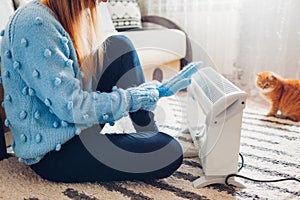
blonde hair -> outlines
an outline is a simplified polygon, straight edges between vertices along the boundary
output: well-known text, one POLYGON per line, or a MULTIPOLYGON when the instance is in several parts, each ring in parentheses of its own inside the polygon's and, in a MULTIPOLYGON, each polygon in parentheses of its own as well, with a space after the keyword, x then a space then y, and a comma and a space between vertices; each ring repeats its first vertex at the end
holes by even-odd
POLYGON ((94 72, 93 66, 83 66, 82 63, 87 57, 99 44, 99 40, 101 36, 100 31, 99 15, 97 11, 97 0, 41 0, 41 2, 50 8, 64 28, 69 34, 71 38, 76 51, 77 57, 82 71, 86 74, 90 74, 94 72))

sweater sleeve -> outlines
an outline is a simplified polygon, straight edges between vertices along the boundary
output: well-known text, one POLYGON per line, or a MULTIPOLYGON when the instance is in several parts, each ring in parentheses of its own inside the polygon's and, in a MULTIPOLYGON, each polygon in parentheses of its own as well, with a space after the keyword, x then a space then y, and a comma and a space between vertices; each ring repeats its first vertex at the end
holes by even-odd
POLYGON ((13 22, 10 34, 11 48, 12 56, 14 60, 14 69, 18 71, 22 80, 26 83, 26 86, 31 94, 36 96, 59 118, 70 123, 83 124, 90 124, 112 122, 126 116, 130 107, 131 96, 127 90, 117 89, 110 93, 90 92, 84 91, 80 80, 82 76, 79 70, 78 63, 73 46, 69 36, 55 19, 44 14, 38 13, 30 13, 18 18, 13 22))

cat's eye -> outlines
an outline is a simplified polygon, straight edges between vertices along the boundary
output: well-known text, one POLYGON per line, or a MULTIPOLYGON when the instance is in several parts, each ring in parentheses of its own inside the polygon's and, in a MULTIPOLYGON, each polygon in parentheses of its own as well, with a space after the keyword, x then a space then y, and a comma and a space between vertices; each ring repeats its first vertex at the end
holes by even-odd
POLYGON ((269 87, 269 83, 265 83, 264 86, 265 87, 269 87))

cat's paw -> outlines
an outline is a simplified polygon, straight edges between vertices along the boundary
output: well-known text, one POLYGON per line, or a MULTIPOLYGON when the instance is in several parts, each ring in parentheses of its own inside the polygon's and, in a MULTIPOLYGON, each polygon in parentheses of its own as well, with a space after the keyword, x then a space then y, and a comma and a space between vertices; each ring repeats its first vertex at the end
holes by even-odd
POLYGON ((281 119, 291 119, 289 118, 291 117, 287 116, 280 114, 275 114, 274 117, 281 119))
POLYGON ((290 120, 294 122, 297 122, 300 121, 295 118, 291 116, 287 116, 280 114, 276 114, 275 117, 281 119, 290 120))
POLYGON ((270 117, 275 117, 276 114, 274 113, 269 113, 265 116, 270 117))

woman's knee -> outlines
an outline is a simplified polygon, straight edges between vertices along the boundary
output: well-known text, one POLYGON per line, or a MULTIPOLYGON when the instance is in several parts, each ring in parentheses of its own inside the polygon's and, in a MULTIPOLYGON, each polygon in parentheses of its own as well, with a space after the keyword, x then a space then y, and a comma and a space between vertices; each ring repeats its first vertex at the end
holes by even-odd
POLYGON ((103 73, 98 84, 97 89, 101 91, 110 91, 113 86, 117 86, 122 88, 126 88, 141 84, 141 83, 145 82, 144 74, 143 73, 138 55, 133 45, 129 39, 125 36, 119 35, 113 35, 106 40, 103 45, 103 73), (106 85, 105 87, 102 85, 106 85))
POLYGON ((105 43, 104 43, 106 51, 111 49, 117 51, 115 50, 126 53, 128 52, 135 51, 135 48, 133 44, 129 38, 123 35, 112 35, 106 39, 105 43))
MULTIPOLYGON (((105 41, 103 49, 104 49, 104 66, 105 68, 109 66, 113 65, 112 68, 117 67, 118 70, 121 70, 121 72, 126 72, 132 68, 137 68, 135 67, 141 68, 139 58, 135 48, 131 41, 126 36, 122 35, 112 35, 105 41), (118 69, 121 65, 122 69, 118 69)), ((140 68, 139 71, 141 70, 140 68)))

